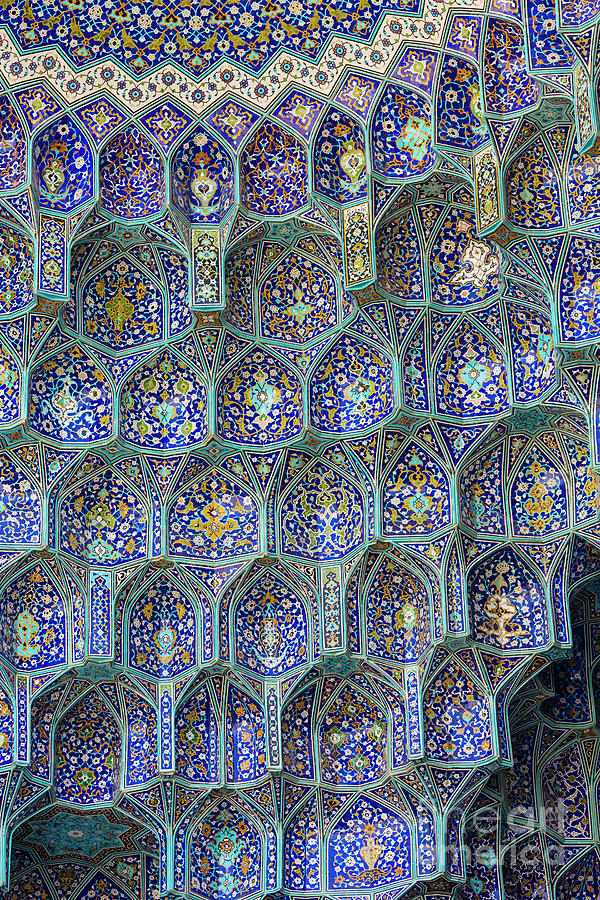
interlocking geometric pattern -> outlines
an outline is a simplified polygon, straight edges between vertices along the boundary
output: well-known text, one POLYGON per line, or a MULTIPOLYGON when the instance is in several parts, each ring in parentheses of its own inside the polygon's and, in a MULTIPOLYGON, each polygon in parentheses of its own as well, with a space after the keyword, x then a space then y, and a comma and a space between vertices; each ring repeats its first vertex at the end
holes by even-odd
POLYGON ((587 900, 600 895, 600 222, 600 6, 592 0, 492 0, 209 4, 35 2, 0 8, 0 892, 5 900, 287 899, 292 900, 587 900))

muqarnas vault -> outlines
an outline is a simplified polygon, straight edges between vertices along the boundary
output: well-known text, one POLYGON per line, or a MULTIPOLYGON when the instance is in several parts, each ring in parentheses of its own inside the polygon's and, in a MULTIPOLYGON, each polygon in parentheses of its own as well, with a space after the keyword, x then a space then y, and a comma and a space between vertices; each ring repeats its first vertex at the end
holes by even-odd
POLYGON ((389 0, 167 4, 32 0, 24 5, 0 4, 0 896, 7 900, 585 900, 600 898, 600 230, 599 3, 556 0, 389 0))

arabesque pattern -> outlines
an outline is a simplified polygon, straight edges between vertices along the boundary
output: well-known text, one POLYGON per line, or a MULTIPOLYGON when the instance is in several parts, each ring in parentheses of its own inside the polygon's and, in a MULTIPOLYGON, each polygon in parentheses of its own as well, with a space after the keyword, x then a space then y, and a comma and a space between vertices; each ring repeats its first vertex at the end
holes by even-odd
POLYGON ((32 1, 0 6, 0 899, 8 900, 592 900, 600 894, 600 6, 597 0, 342 0, 180 4, 32 1))

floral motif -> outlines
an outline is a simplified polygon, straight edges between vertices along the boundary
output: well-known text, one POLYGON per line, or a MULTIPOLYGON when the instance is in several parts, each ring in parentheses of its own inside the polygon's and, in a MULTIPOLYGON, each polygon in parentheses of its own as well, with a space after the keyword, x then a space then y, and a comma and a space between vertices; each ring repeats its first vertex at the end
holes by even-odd
POLYGON ((315 699, 315 684, 313 686, 293 699, 286 707, 283 713, 281 726, 282 736, 282 751, 284 772, 303 779, 313 779, 315 771, 314 762, 312 730, 311 725, 315 699))
POLYGON ((326 432, 344 433, 373 426, 390 415, 394 408, 394 384, 391 360, 382 352, 367 344, 362 344, 348 336, 344 336, 333 344, 312 374, 310 385, 311 421, 314 427, 326 432))
POLYGON ((169 450, 196 444, 203 440, 207 432, 206 412, 207 400, 206 388, 195 371, 176 356, 165 351, 150 363, 146 363, 124 381, 121 394, 120 435, 141 448, 169 450))
MULTIPOLYGON (((391 0, 382 8, 370 2, 365 9, 365 16, 359 23, 348 8, 336 1, 333 5, 319 3, 313 14, 297 5, 298 0, 288 0, 272 15, 269 31, 265 33, 263 21, 254 8, 244 5, 225 15, 217 15, 201 9, 186 17, 165 18, 153 16, 154 6, 146 1, 133 11, 127 11, 119 29, 114 28, 115 19, 110 7, 99 4, 78 9, 74 18, 65 13, 57 16, 45 0, 36 0, 29 13, 10 17, 6 11, 1 18, 3 26, 13 29, 22 51, 31 50, 39 52, 47 45, 59 45, 75 70, 99 56, 123 67, 131 78, 158 67, 171 66, 175 58, 182 67, 186 78, 198 78, 207 66, 212 68, 220 62, 236 63, 240 53, 250 71, 258 73, 284 48, 300 53, 302 59, 319 60, 330 37, 371 39, 384 11, 415 14, 419 8, 417 3, 391 0)), ((234 135, 240 125, 234 120, 226 124, 234 135)), ((256 98, 263 99, 260 91, 256 98)))
POLYGON ((176 761, 177 771, 180 776, 191 781, 205 784, 216 783, 219 778, 219 727, 206 685, 201 685, 191 697, 187 699, 177 712, 175 721, 176 749, 176 761))
POLYGON ((137 786, 152 780, 158 774, 157 755, 157 724, 156 713, 148 702, 133 692, 127 690, 125 694, 127 714, 127 741, 125 775, 125 785, 130 786, 137 786))
POLYGON ((532 450, 522 461, 512 486, 511 502, 515 535, 544 535, 568 527, 567 498, 564 476, 548 456, 535 445, 532 450))
POLYGON ((572 342, 595 339, 600 333, 600 311, 597 307, 597 295, 600 288, 600 264, 597 257, 598 241, 581 237, 570 238, 563 265, 559 291, 559 310, 561 334, 565 340, 572 342))
POLYGON ((0 292, 0 314, 13 314, 28 307, 34 301, 33 288, 33 246, 20 231, 0 225, 0 267, 2 271, 2 288, 0 292))
POLYGON ((436 138, 439 143, 447 147, 463 150, 476 150, 488 140, 487 129, 483 115, 479 76, 476 66, 466 60, 446 55, 439 74, 437 89, 437 121, 436 138))
POLYGON ((546 603, 542 587, 538 579, 524 561, 517 557, 512 549, 493 553, 475 568, 470 575, 468 592, 470 600, 474 639, 502 650, 543 646, 548 639, 546 603))
POLYGON ((154 337, 163 337, 163 297, 158 285, 132 260, 121 257, 99 270, 79 287, 83 319, 87 334, 94 339, 115 349, 119 349, 143 344, 154 337))
POLYGON ((364 540, 364 518, 362 497, 355 486, 332 469, 318 463, 303 476, 302 480, 287 496, 281 510, 282 531, 282 550, 290 555, 310 559, 333 560, 342 558, 357 548, 364 540))
POLYGON ((277 262, 276 266, 263 283, 260 292, 261 316, 261 330, 264 337, 301 343, 311 339, 337 324, 337 286, 331 274, 311 259, 294 252, 277 262))
POLYGON ((506 375, 506 365, 503 353, 466 320, 456 330, 445 346, 436 366, 436 400, 439 413, 465 418, 497 414, 508 409, 509 399, 506 375))
POLYGON ((386 88, 375 110, 372 126, 372 142, 374 167, 381 174, 388 177, 406 178, 427 172, 434 164, 434 156, 431 140, 431 108, 429 102, 416 93, 395 85, 391 85, 386 88))
POLYGON ((14 545, 40 544, 41 540, 41 498, 39 492, 22 469, 18 468, 10 458, 5 455, 0 455, 0 540, 3 544, 14 545))
POLYGON ((262 882, 261 869, 261 838, 256 826, 238 810, 223 801, 198 826, 191 837, 191 851, 192 855, 190 885, 193 895, 217 900, 224 895, 236 900, 259 891, 262 882))
POLYGON ((165 178, 164 165, 156 148, 137 128, 131 128, 122 132, 112 139, 103 151, 100 163, 100 199, 102 207, 109 213, 123 219, 137 219, 160 212, 165 202, 165 178))
POLYGON ((219 223, 228 211, 234 201, 234 174, 232 161, 226 150, 217 142, 200 130, 185 140, 179 147, 171 163, 171 174, 174 205, 192 222, 200 224, 208 224, 219 223))
POLYGON ((1 640, 2 654, 15 668, 26 671, 38 670, 66 663, 67 656, 65 631, 67 616, 65 600, 45 569, 38 564, 8 584, 2 593, 2 623, 1 640))
POLYGON ((67 350, 63 350, 41 362, 30 375, 29 413, 32 429, 45 437, 69 443, 86 445, 92 440, 101 440, 110 437, 113 431, 113 391, 107 376, 97 362, 78 345, 71 345, 67 350))
POLYGON ((502 447, 497 447, 480 457, 468 466, 462 474, 460 485, 461 513, 461 521, 476 532, 484 534, 504 534, 506 530, 505 522, 504 499, 502 489, 502 447))
POLYGON ((414 444, 409 444, 401 453, 394 467, 387 477, 383 491, 383 527, 387 535, 406 533, 427 534, 442 527, 450 522, 450 501, 448 480, 441 465, 423 448, 414 444))
POLYGON ((86 138, 71 119, 65 118, 54 123, 37 137, 34 150, 40 207, 51 210, 71 211, 92 198, 94 191, 92 154, 86 138))
POLYGON ((336 697, 328 707, 319 727, 319 745, 321 764, 321 779, 325 782, 343 786, 365 784, 378 779, 385 774, 387 767, 387 722, 381 711, 371 699, 348 685, 336 697))
POLYGON ((376 244, 377 275, 382 288, 400 300, 423 299, 423 281, 422 277, 420 244, 413 217, 409 211, 396 217, 377 231, 376 244))
POLYGON ((258 214, 281 216, 303 207, 308 202, 308 168, 305 150, 297 139, 273 123, 266 123, 257 130, 245 148, 241 158, 242 200, 249 210, 258 214))
POLYGON ((121 752, 121 740, 115 719, 99 695, 92 691, 71 708, 60 721, 57 731, 56 744, 56 789, 57 799, 77 804, 85 805, 112 802, 118 783, 121 752))
POLYGON ((394 563, 387 557, 377 573, 369 588, 366 604, 367 650, 369 656, 405 663, 417 661, 430 641, 430 625, 429 600, 425 586, 411 571, 394 563))
POLYGON ((349 116, 333 109, 324 120, 317 135, 314 152, 315 184, 316 189, 327 198, 340 203, 350 202, 366 197, 366 161, 364 132, 359 124, 349 116))
POLYGON ((300 381, 291 369, 285 367, 277 360, 260 349, 252 351, 223 377, 219 383, 217 395, 217 406, 218 412, 217 425, 219 433, 224 439, 238 443, 260 446, 292 439, 301 433, 303 418, 300 381))
POLYGON ((499 287, 499 276, 501 261, 500 252, 487 242, 477 237, 475 217, 470 211, 451 207, 444 219, 430 252, 432 289, 432 299, 441 304, 467 306, 471 303, 485 301, 497 295, 499 287))
POLYGON ((177 584, 162 574, 150 586, 146 587, 131 607, 129 614, 129 664, 132 668, 157 678, 173 678, 195 665, 196 659, 195 637, 196 633, 196 616, 193 604, 177 584))
POLYGON ((492 754, 490 710, 482 690, 475 683, 457 664, 451 663, 440 672, 429 686, 425 694, 426 720, 425 726, 428 752, 432 758, 442 761, 473 761, 489 758, 492 754))
POLYGON ((70 493, 63 501, 60 508, 60 549, 65 552, 93 565, 108 566, 145 558, 148 536, 148 513, 138 496, 119 475, 109 469, 94 476, 70 493))
POLYGON ((276 676, 309 662, 308 627, 308 616, 305 604, 295 592, 278 578, 269 573, 258 579, 236 604, 234 621, 235 639, 235 662, 239 666, 262 675, 276 676))
POLYGON ((4 96, 0 100, 0 175, 2 179, 2 184, 18 188, 25 183, 27 175, 27 147, 24 129, 22 123, 8 97, 4 96))
POLYGON ((527 228, 551 228, 563 225, 559 191, 557 177, 545 147, 539 139, 529 145, 515 160, 507 173, 509 214, 512 222, 516 225, 527 228))
POLYGON ((229 691, 225 723, 226 743, 227 781, 235 783, 240 783, 252 781, 266 774, 266 749, 264 715, 260 705, 247 694, 232 685, 229 691))
POLYGON ((171 552, 178 556, 200 557, 208 560, 225 558, 258 551, 259 546, 258 523, 258 511, 254 499, 242 488, 219 475, 215 470, 207 474, 179 497, 172 506, 169 518, 169 543, 171 552))
POLYGON ((381 887, 408 879, 412 872, 409 823, 398 812, 394 812, 379 802, 366 797, 355 800, 339 820, 331 833, 328 844, 328 888, 332 890, 381 887))

